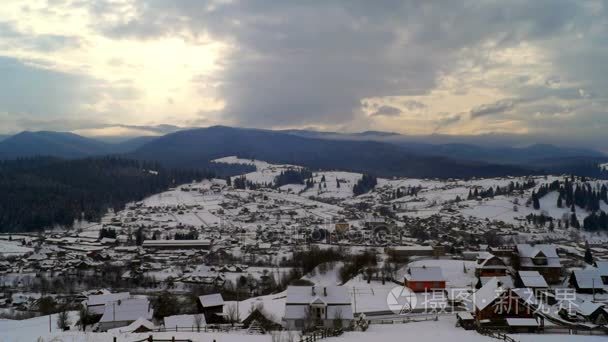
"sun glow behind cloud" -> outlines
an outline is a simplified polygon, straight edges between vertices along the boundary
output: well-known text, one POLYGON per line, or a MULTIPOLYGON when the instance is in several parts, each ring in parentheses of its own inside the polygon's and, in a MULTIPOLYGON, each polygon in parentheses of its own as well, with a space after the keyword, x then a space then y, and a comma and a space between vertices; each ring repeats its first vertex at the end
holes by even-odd
POLYGON ((23 2, 14 1, 0 5, 0 15, 21 35, 35 38, 47 35, 74 37, 73 44, 67 43, 59 48, 51 50, 41 50, 20 44, 18 40, 0 36, 0 55, 18 59, 29 65, 71 74, 83 75, 103 82, 107 95, 65 114, 70 115, 89 116, 102 122, 141 124, 161 123, 170 118, 176 123, 187 123, 191 120, 197 120, 200 110, 211 111, 221 110, 224 104, 213 91, 213 85, 206 87, 206 93, 201 93, 201 89, 193 81, 194 77, 210 76, 222 69, 217 61, 229 48, 226 44, 203 37, 192 37, 185 34, 148 40, 128 39, 111 39, 100 34, 91 28, 93 14, 86 8, 64 8, 56 5, 50 13, 45 7, 46 1, 33 1, 24 6, 23 2))
POLYGON ((4 0, 0 5, 0 70, 18 80, 0 84, 0 119, 4 133, 27 129, 57 129, 99 134, 141 134, 133 127, 168 123, 180 126, 203 126, 218 124, 268 128, 314 128, 340 131, 385 130, 411 134, 472 134, 495 133, 542 134, 555 137, 576 136, 579 140, 600 142, 608 124, 605 106, 608 98, 605 61, 608 57, 606 7, 601 1, 551 0, 500 2, 428 0, 422 5, 407 2, 379 1, 310 2, 306 3, 256 1, 188 0, 4 0))

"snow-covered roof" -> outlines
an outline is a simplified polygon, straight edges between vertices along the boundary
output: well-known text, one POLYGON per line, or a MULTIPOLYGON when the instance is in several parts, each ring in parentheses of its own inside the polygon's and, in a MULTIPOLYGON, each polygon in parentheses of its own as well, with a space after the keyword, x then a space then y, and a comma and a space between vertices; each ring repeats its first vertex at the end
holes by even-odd
POLYGON ((390 247, 392 250, 397 251, 432 251, 434 247, 430 246, 424 246, 418 245, 416 246, 398 246, 390 247))
POLYGON ((542 275, 537 271, 519 271, 518 273, 523 283, 524 287, 535 288, 547 288, 548 284, 542 275))
POLYGON ((139 318, 152 319, 153 311, 150 306, 148 299, 142 298, 135 298, 131 299, 120 300, 116 302, 106 305, 103 315, 99 322, 126 321, 135 321, 139 318))
POLYGON ((591 269, 578 270, 574 270, 573 273, 576 282, 576 286, 580 289, 608 289, 608 286, 604 285, 600 271, 596 268, 589 268, 591 269))
MULTIPOLYGON (((186 328, 197 327, 196 322, 196 315, 176 315, 164 317, 164 326, 168 329, 178 327, 182 327, 186 328)), ((207 325, 205 320, 204 315, 200 315, 201 322, 201 326, 207 325)))
POLYGON ((103 305, 107 303, 126 299, 130 297, 130 292, 121 292, 119 293, 114 293, 95 295, 91 295, 87 297, 86 303, 88 306, 103 305))
POLYGON ((540 324, 533 318, 506 318, 507 324, 512 327, 536 327, 540 324))
POLYGON ((491 304, 501 295, 507 290, 497 278, 493 277, 477 291, 473 294, 473 301, 476 309, 480 310, 484 309, 491 304))
POLYGON ((574 306, 577 312, 584 316, 588 316, 592 314, 599 309, 603 309, 603 305, 598 303, 594 303, 590 301, 583 301, 579 303, 578 303, 574 306))
POLYGON ((420 267, 410 267, 406 276, 407 281, 437 281, 435 282, 445 281, 445 279, 442 272, 441 267, 431 267, 424 266, 420 267))
POLYGON ((351 305, 351 299, 348 290, 348 288, 340 286, 289 286, 287 289, 286 305, 295 304, 304 304, 308 305, 318 300, 322 300, 326 305, 345 304, 351 305))
POLYGON ((557 253, 557 249, 555 245, 545 244, 539 244, 533 246, 529 244, 518 244, 517 249, 521 266, 528 267, 561 267, 560 259, 557 253), (545 257, 547 261, 547 265, 538 265, 534 264, 533 259, 537 257, 545 257))
POLYGON ((474 318, 470 312, 458 312, 456 316, 462 320, 473 320, 474 318))
POLYGON ((220 306, 224 305, 224 301, 222 295, 218 293, 214 294, 199 296, 199 300, 201 304, 204 308, 219 306, 220 306))
POLYGON ((608 260, 597 260, 596 263, 597 268, 602 276, 608 276, 608 260))
POLYGON ((142 318, 139 318, 127 326, 108 330, 108 332, 130 333, 135 331, 142 327, 143 327, 149 330, 153 330, 155 327, 153 323, 146 319, 142 318))
POLYGON ((513 279, 508 275, 504 276, 494 277, 480 277, 480 281, 482 285, 483 286, 493 279, 495 278, 501 283, 503 287, 508 288, 514 288, 514 286, 513 279))

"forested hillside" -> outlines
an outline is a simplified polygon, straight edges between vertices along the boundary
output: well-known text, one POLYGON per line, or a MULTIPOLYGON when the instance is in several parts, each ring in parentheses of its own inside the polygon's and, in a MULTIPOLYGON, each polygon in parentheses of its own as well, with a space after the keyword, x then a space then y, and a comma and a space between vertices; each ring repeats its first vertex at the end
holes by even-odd
POLYGON ((86 220, 99 220, 106 211, 111 208, 115 210, 121 209, 129 202, 139 200, 148 195, 162 191, 174 185, 208 177, 211 175, 200 171, 181 171, 164 169, 156 163, 145 162, 116 158, 105 157, 74 160, 65 160, 50 158, 34 158, 0 162, 0 232, 15 231, 29 231, 38 230, 55 225, 70 226, 83 215, 86 220))

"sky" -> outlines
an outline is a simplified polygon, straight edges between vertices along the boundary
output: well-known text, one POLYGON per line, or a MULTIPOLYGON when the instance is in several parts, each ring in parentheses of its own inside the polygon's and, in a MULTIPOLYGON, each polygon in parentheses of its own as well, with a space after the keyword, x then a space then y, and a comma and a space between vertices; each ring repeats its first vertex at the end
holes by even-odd
POLYGON ((608 1, 518 0, 433 1, 351 0, 272 1, 248 0, 2 0, 0 10, 0 134, 31 130, 70 131, 88 136, 153 135, 169 132, 181 127, 220 125, 277 129, 298 128, 345 132, 370 130, 389 131, 412 135, 511 135, 526 141, 569 143, 604 149, 608 120, 608 1))

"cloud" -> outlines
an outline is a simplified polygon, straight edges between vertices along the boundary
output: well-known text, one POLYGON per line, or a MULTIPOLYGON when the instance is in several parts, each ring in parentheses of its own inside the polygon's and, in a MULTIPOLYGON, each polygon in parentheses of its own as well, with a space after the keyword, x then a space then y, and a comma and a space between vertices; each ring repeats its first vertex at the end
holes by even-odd
POLYGON ((470 113, 470 117, 473 119, 485 116, 497 115, 505 113, 510 111, 514 109, 516 105, 517 101, 510 99, 501 100, 494 103, 482 105, 471 109, 470 113))
POLYGON ((370 117, 377 117, 381 116, 388 117, 397 117, 401 115, 402 113, 401 109, 394 107, 386 105, 384 105, 379 107, 376 111, 371 114, 370 113, 370 117))
POLYGON ((17 29, 15 23, 5 22, 0 22, 0 46, 7 48, 16 47, 47 52, 70 48, 80 48, 85 43, 77 36, 71 35, 49 34, 38 34, 23 32, 17 29))
POLYGON ((436 132, 443 128, 457 123, 461 121, 463 116, 463 114, 459 113, 461 114, 455 114, 451 115, 447 114, 442 115, 442 116, 437 122, 434 132, 436 132))
POLYGON ((457 134, 475 134, 484 129, 511 129, 514 122, 521 131, 538 132, 550 128, 555 135, 575 134, 588 139, 608 123, 605 106, 608 101, 608 49, 607 5, 603 2, 567 0, 512 1, 507 4, 499 1, 396 1, 290 2, 202 0, 111 0, 69 1, 55 0, 46 7, 0 5, 0 16, 7 19, 0 23, 0 51, 22 65, 5 66, 18 83, 0 85, 7 93, 0 105, 1 113, 23 113, 22 117, 74 124, 82 113, 99 125, 118 122, 124 118, 124 124, 207 122, 256 127, 320 127, 326 129, 375 129, 388 126, 386 116, 404 123, 403 131, 417 124, 417 131, 431 133, 434 129, 450 127, 457 134), (221 46, 216 55, 200 47, 215 44, 221 46), (202 67, 196 62, 209 57, 211 67, 202 67), (122 75, 132 83, 116 83, 116 75, 122 75), (188 81, 167 82, 178 74, 188 81), (79 25, 62 27, 64 19, 79 25), (25 101, 18 98, 16 89, 23 91, 25 101), (566 124, 582 128, 569 130, 566 124), (389 104, 392 110, 377 104, 389 104), (37 67, 30 62, 37 57, 37 67), (21 74, 28 82, 19 81, 21 74))

